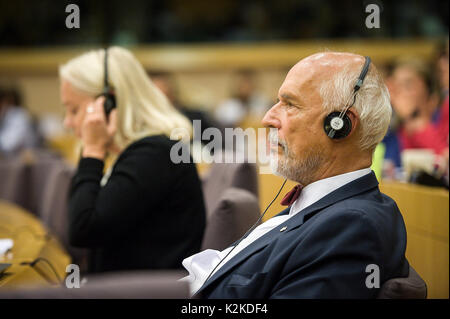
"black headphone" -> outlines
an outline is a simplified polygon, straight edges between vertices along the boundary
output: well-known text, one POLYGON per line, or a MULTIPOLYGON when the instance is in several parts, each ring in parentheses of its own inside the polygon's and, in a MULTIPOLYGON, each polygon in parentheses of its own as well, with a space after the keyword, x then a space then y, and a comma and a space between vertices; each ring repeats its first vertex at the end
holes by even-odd
POLYGON ((108 50, 106 47, 104 50, 104 85, 103 92, 99 95, 105 97, 104 108, 105 113, 108 118, 109 113, 116 107, 116 99, 112 89, 109 84, 108 79, 108 50))
POLYGON ((341 112, 337 111, 328 114, 324 121, 324 130, 328 137, 335 139, 340 139, 344 138, 350 134, 352 127, 352 123, 350 119, 346 113, 349 108, 355 103, 356 99, 356 93, 361 87, 366 76, 368 72, 371 61, 370 57, 366 56, 365 59, 365 63, 352 92, 351 99, 353 96, 353 102, 345 107, 341 112))

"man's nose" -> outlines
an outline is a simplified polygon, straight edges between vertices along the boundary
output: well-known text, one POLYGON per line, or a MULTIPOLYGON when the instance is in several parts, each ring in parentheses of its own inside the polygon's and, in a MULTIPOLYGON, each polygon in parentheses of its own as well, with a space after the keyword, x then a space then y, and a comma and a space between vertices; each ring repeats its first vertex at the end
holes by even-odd
POLYGON ((278 117, 277 108, 278 103, 268 110, 262 120, 262 125, 266 127, 273 127, 279 129, 280 129, 281 125, 281 123, 278 117))

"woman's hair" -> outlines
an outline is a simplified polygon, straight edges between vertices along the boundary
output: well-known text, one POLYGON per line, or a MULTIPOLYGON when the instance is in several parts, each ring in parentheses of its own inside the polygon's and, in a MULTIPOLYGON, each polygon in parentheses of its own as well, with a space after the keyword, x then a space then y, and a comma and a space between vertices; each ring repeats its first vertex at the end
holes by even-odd
MULTIPOLYGON (((182 115, 170 102, 166 96, 153 84, 143 67, 129 50, 119 47, 109 47, 108 52, 108 83, 114 92, 117 108, 117 132, 114 137, 115 144, 120 148, 124 148, 131 143, 146 136, 163 134, 169 137, 174 129, 181 129, 192 134, 192 126, 187 118, 182 115)), ((60 66, 59 71, 60 78, 67 81, 75 88, 95 98, 103 92, 104 84, 104 68, 105 50, 102 49, 88 52, 77 57, 60 66)))
MULTIPOLYGON (((382 141, 388 129, 392 114, 392 110, 389 93, 379 72, 371 65, 361 88, 357 93, 355 102, 353 105, 359 115, 361 127, 360 148, 363 150, 374 150, 377 144, 382 141)), ((328 80, 321 83, 319 91, 323 101, 323 108, 329 112, 343 110, 347 103, 351 102, 350 97, 361 70, 353 68, 347 67, 331 76, 328 80)))

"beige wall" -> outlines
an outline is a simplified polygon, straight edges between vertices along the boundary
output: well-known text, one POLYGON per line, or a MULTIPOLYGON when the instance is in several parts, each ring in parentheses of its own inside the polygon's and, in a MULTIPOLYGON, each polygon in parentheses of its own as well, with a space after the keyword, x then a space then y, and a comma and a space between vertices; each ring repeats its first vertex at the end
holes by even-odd
MULTIPOLYGON (((188 73, 180 73, 175 75, 175 80, 180 92, 180 99, 188 105, 192 105, 202 107, 206 110, 214 109, 220 102, 230 96, 233 90, 236 77, 232 71, 216 71, 214 72, 188 73)), ((271 100, 275 99, 279 88, 285 76, 285 71, 277 70, 260 70, 255 72, 255 82, 256 90, 262 94, 267 98, 271 100)))
MULTIPOLYGON (((229 96, 232 92, 235 75, 232 71, 216 71, 212 72, 182 72, 174 74, 174 79, 179 91, 181 101, 189 106, 195 106, 206 110, 210 110, 217 106, 221 101, 229 96)), ((46 113, 55 113, 62 116, 63 112, 59 97, 59 80, 55 71, 55 75, 12 75, 0 77, 0 85, 15 85, 21 89, 24 99, 24 103, 33 114, 39 116, 46 113)), ((279 70, 262 70, 255 73, 255 83, 257 90, 270 99, 275 99, 278 89, 282 82, 286 72, 279 70)))
MULTIPOLYGON (((278 43, 235 45, 217 44, 213 45, 167 46, 147 46, 130 48, 146 69, 154 71, 168 71, 174 74, 182 102, 209 110, 214 108, 222 100, 231 94, 234 79, 233 72, 239 68, 253 69, 256 73, 256 89, 270 99, 274 99, 288 69, 300 59, 312 53, 326 50, 347 51, 371 56, 375 64, 379 64, 401 55, 414 55, 428 59, 432 58, 436 45, 436 40, 362 40, 282 42, 278 43)), ((16 84, 23 92, 25 104, 33 114, 39 116, 45 113, 63 114, 59 98, 59 85, 57 75, 58 65, 91 48, 75 47, 56 48, 4 49, 0 50, 0 84, 16 84)))

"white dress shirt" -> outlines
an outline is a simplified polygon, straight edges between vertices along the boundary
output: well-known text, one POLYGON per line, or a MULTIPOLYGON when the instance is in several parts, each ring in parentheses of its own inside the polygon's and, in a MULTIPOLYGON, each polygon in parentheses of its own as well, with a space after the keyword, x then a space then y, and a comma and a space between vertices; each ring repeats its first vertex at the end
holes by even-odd
MULTIPOLYGON (((348 183, 372 172, 370 168, 367 168, 359 170, 335 176, 317 181, 304 187, 299 197, 292 205, 288 215, 275 216, 271 218, 257 227, 244 239, 235 248, 220 264, 214 271, 215 274, 223 265, 253 242, 265 234, 283 223, 302 210, 316 202, 328 194, 348 183)), ((193 255, 183 260, 182 264, 190 274, 180 280, 190 282, 191 295, 195 294, 205 282, 211 272, 228 253, 232 250, 234 245, 222 251, 208 249, 193 255)))

